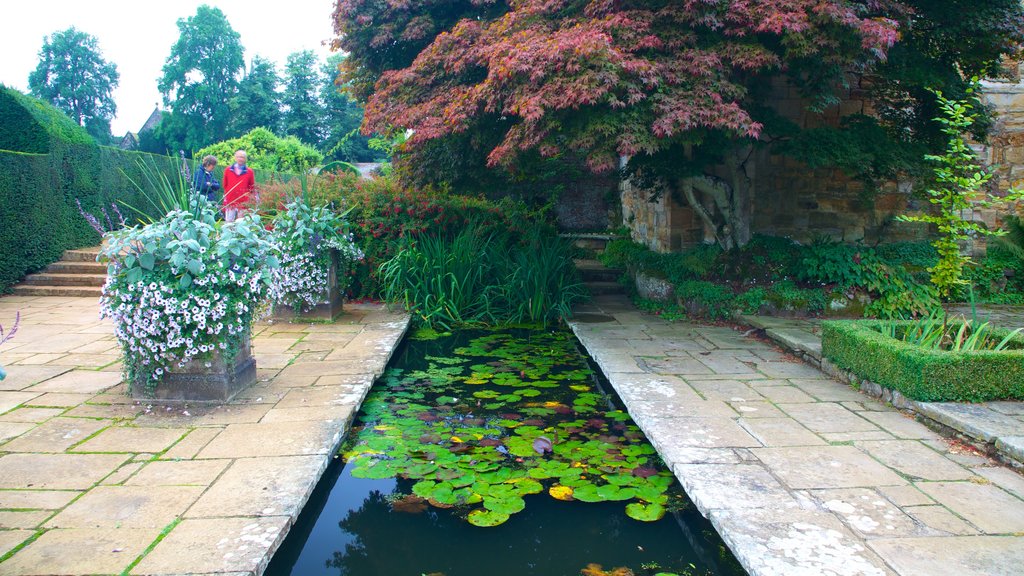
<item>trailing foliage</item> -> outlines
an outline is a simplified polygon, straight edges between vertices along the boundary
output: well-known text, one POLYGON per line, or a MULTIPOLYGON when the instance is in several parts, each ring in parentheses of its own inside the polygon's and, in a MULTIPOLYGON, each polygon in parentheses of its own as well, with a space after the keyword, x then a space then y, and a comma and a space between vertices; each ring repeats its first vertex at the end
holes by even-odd
MULTIPOLYGON (((822 323, 822 354, 837 366, 853 372, 859 377, 893 389, 914 400, 928 402, 945 401, 976 402, 1006 399, 1024 400, 1024 336, 1012 335, 1009 350, 995 351, 984 350, 967 352, 929 349, 895 339, 885 333, 893 330, 889 321, 829 321, 822 323)), ((1009 331, 993 328, 990 334, 999 340, 1008 336, 1009 331)), ((896 324, 898 330, 906 330, 910 322, 896 324)))
POLYGON ((233 157, 237 150, 245 150, 247 154, 247 165, 258 172, 262 171, 304 173, 319 164, 324 156, 313 148, 304 144, 293 136, 279 137, 266 128, 256 128, 242 136, 218 142, 201 149, 194 153, 194 157, 201 158, 207 155, 212 155, 217 157, 221 165, 228 166, 234 162, 233 157))
POLYGON ((273 244, 269 241, 257 215, 251 213, 232 223, 216 222, 215 208, 204 199, 197 197, 193 211, 176 210, 149 224, 118 230, 105 236, 108 242, 101 252, 101 261, 108 262, 108 276, 100 302, 101 317, 113 319, 115 334, 122 349, 125 375, 130 386, 144 385, 150 393, 163 374, 197 359, 209 359, 215 352, 224 355, 230 367, 239 344, 249 336, 254 319, 271 283, 271 269, 277 265, 273 244))
POLYGON ((491 232, 472 226, 450 237, 442 236, 422 236, 407 244, 392 258, 380 266, 387 300, 401 303, 427 325, 450 329, 457 326, 517 324, 526 322, 547 324, 570 316, 573 304, 584 299, 586 294, 571 257, 572 245, 558 237, 535 230, 521 240, 507 233, 491 232))

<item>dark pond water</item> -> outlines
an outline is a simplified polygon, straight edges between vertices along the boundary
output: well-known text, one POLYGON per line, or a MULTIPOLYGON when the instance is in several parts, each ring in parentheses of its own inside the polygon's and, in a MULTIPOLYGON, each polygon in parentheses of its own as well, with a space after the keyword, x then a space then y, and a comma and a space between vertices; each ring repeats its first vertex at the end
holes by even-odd
POLYGON ((569 332, 507 331, 466 331, 431 341, 407 340, 367 399, 339 460, 329 470, 266 572, 271 575, 416 576, 613 576, 671 574, 731 576, 745 574, 706 520, 695 510, 645 438, 591 368, 569 332))

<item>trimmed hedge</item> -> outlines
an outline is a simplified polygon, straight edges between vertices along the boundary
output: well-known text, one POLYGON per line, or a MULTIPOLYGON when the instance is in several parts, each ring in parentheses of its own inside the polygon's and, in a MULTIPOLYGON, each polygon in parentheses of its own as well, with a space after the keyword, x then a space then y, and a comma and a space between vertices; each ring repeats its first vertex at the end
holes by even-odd
MULTIPOLYGON (((953 352, 937 350, 928 350, 884 335, 877 329, 887 322, 872 320, 822 322, 822 354, 840 368, 852 371, 859 377, 898 391, 908 398, 920 401, 964 401, 975 402, 1004 399, 1024 400, 1024 349, 1000 351, 953 352)), ((993 337, 1004 338, 1010 331, 992 328, 993 337)), ((1024 336, 1017 335, 1013 341, 1024 348, 1024 336)))
MULTIPOLYGON (((27 274, 38 270, 59 259, 65 250, 97 245, 100 239, 79 212, 75 199, 88 211, 103 221, 102 208, 113 216, 112 204, 122 202, 143 208, 144 200, 124 172, 137 182, 142 183, 140 159, 148 166, 172 175, 179 169, 177 159, 97 146, 84 130, 51 105, 9 89, 0 88, 0 124, 1 144, 23 148, 19 150, 0 150, 0 293, 5 291, 27 274)), ((131 220, 131 211, 122 207, 121 212, 131 220)))

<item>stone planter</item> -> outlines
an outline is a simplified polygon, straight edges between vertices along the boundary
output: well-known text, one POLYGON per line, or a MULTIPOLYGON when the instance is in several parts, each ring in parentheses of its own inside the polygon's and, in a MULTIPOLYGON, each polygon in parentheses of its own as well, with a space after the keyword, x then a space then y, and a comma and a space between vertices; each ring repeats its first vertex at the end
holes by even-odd
POLYGON ((668 303, 674 303, 676 299, 673 286, 669 281, 665 279, 647 275, 642 272, 638 272, 635 277, 635 283, 638 295, 642 298, 659 302, 668 303))
POLYGON ((183 367, 164 374, 150 396, 145 384, 137 382, 131 387, 132 397, 136 399, 166 403, 226 403, 241 391, 256 382, 256 362, 252 355, 250 335, 246 334, 241 341, 233 362, 229 365, 219 351, 215 351, 211 358, 191 361, 183 367))
POLYGON ((328 284, 321 293, 320 303, 313 307, 305 310, 295 306, 277 305, 274 308, 273 318, 278 321, 297 322, 331 322, 342 312, 343 302, 342 294, 337 281, 337 269, 338 255, 336 250, 332 250, 331 264, 328 273, 328 284))

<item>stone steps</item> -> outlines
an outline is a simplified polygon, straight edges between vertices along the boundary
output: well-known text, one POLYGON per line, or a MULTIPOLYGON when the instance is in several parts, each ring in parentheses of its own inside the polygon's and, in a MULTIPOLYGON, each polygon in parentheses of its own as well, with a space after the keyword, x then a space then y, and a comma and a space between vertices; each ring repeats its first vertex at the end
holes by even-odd
POLYGON ((584 283, 591 295, 626 294, 625 287, 617 281, 622 274, 623 270, 606 268, 599 260, 579 259, 574 261, 584 283))
POLYGON ((21 283, 12 289, 12 294, 24 296, 94 297, 100 297, 106 278, 106 265, 96 262, 99 247, 65 251, 61 260, 50 265, 42 272, 29 275, 23 279, 21 283))

